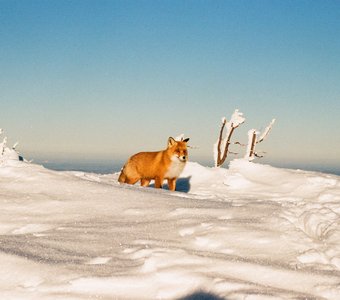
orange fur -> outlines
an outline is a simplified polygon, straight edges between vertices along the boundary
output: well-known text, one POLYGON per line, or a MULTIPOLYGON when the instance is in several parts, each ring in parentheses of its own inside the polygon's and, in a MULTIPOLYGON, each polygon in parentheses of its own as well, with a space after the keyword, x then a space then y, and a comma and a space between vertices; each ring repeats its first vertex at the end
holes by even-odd
POLYGON ((155 188, 162 188, 164 178, 168 180, 168 185, 170 190, 174 191, 176 187, 176 181, 184 167, 188 157, 187 148, 187 143, 189 139, 185 139, 184 141, 175 141, 171 136, 168 140, 168 148, 162 151, 152 152, 141 152, 131 156, 123 168, 118 179, 120 183, 134 184, 140 180, 142 186, 148 186, 151 180, 155 180, 155 188))

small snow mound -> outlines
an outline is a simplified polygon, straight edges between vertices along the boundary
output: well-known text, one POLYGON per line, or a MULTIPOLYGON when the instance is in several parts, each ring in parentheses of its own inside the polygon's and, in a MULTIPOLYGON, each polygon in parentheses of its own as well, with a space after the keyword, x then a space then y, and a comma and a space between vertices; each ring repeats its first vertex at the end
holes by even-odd
POLYGON ((309 236, 314 239, 321 240, 327 237, 327 236, 331 231, 335 227, 339 227, 339 215, 330 209, 329 208, 320 206, 320 207, 306 211, 300 216, 300 223, 303 224, 303 231, 309 236))
POLYGON ((244 159, 236 159, 230 162, 228 175, 224 182, 231 190, 243 192, 246 191, 252 192, 259 191, 273 191, 273 186, 276 192, 286 193, 296 188, 300 182, 295 182, 292 178, 293 173, 292 170, 275 168, 269 165, 257 164, 244 159))
MULTIPOLYGON (((236 159, 230 162, 228 169, 219 167, 205 167, 195 162, 188 162, 178 181, 178 191, 186 191, 192 194, 209 195, 213 195, 218 197, 228 194, 226 193, 255 195, 259 194, 268 196, 268 195, 284 197, 285 202, 294 201, 308 197, 319 197, 330 188, 335 188, 339 183, 337 176, 333 176, 326 174, 298 170, 279 168, 268 165, 251 162, 245 159, 236 159), (186 188, 181 190, 181 186, 185 183, 186 188)), ((324 201, 330 198, 325 196, 324 201)), ((334 197, 333 193, 330 197, 334 197)))
POLYGON ((198 163, 194 162, 188 162, 180 177, 179 182, 184 179, 187 179, 190 186, 189 191, 191 193, 210 194, 213 189, 216 193, 216 189, 224 189, 226 188, 223 182, 228 173, 228 169, 214 167, 212 168, 203 166, 198 163))
POLYGON ((325 189, 335 187, 338 183, 336 176, 332 176, 320 173, 280 168, 273 167, 269 165, 253 163, 243 159, 237 159, 230 162, 228 173, 224 182, 228 186, 230 190, 242 192, 259 192, 264 193, 268 192, 274 195, 284 195, 286 196, 290 194, 300 198, 320 196, 325 189))
POLYGON ((290 174, 290 170, 286 169, 281 169, 273 167, 269 165, 253 163, 245 159, 236 159, 231 161, 229 165, 229 169, 230 175, 240 174, 248 182, 252 182, 261 184, 272 185, 279 185, 284 182, 285 182, 287 178, 290 174))
POLYGON ((203 166, 198 163, 194 162, 188 162, 186 165, 186 166, 181 175, 181 177, 192 177, 193 180, 197 182, 202 182, 206 180, 212 176, 212 169, 208 168, 203 166))

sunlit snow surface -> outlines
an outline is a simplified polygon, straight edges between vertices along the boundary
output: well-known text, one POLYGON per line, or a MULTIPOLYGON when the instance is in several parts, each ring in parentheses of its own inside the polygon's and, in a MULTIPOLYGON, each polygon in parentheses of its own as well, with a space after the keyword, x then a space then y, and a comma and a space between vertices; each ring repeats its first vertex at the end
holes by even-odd
POLYGON ((117 184, 117 174, 101 175, 78 172, 57 172, 48 170, 38 165, 9 161, 0 166, 0 202, 1 208, 0 231, 0 289, 1 299, 183 299, 199 299, 200 292, 212 299, 340 299, 340 185, 338 176, 296 170, 280 169, 236 159, 227 169, 206 168, 196 163, 189 163, 178 183, 179 192, 117 184))

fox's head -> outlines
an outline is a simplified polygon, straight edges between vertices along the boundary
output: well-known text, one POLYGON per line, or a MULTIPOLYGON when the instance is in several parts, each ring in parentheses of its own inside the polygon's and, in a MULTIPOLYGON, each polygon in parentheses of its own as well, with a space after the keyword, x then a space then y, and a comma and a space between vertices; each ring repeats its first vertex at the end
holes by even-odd
POLYGON ((169 136, 168 143, 168 150, 171 151, 172 155, 172 159, 177 159, 181 162, 186 162, 188 159, 187 143, 189 140, 189 138, 183 139, 180 141, 176 141, 174 138, 170 137, 169 136))

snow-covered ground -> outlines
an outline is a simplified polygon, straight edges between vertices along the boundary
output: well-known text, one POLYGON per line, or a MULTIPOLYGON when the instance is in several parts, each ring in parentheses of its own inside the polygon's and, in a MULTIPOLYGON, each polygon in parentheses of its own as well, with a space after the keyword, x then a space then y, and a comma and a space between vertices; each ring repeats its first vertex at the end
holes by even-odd
POLYGON ((232 161, 228 169, 208 168, 189 162, 178 183, 179 192, 117 184, 117 174, 103 175, 78 172, 57 172, 46 169, 41 166, 12 160, 7 160, 0 167, 0 206, 1 210, 0 229, 0 299, 54 299, 289 299, 340 299, 340 177, 321 173, 282 169, 241 160, 232 161))

